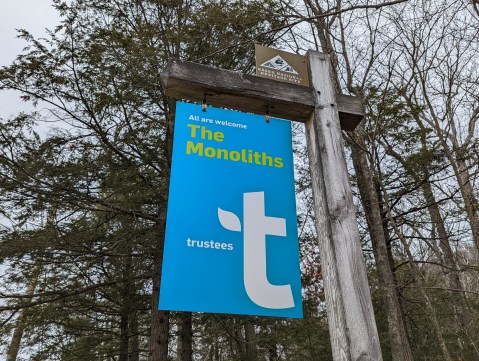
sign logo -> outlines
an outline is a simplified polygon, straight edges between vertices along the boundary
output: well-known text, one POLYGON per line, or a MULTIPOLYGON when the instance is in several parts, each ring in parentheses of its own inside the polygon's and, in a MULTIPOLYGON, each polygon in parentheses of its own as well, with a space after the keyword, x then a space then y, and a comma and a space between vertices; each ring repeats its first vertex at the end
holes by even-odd
MULTIPOLYGON (((294 307, 294 302, 290 285, 274 285, 269 282, 267 278, 266 257, 266 235, 282 236, 286 236, 286 227, 285 218, 265 217, 264 192, 244 193, 244 284, 246 292, 251 300, 259 306, 271 309, 280 309, 294 307)), ((241 224, 239 218, 233 213, 222 210, 218 207, 218 213, 221 224, 227 229, 238 232, 241 231, 241 224)))
POLYGON ((278 55, 260 65, 263 67, 266 67, 294 74, 298 74, 298 72, 284 60, 281 56, 278 55))
POLYGON ((268 78, 276 80, 300 85, 309 86, 309 79, 306 58, 303 56, 255 44, 256 66, 256 75, 260 77, 268 78))
POLYGON ((291 127, 288 121, 272 118, 268 124, 265 117, 210 107, 203 113, 200 105, 177 102, 174 145, 160 295, 160 309, 169 310, 260 315, 280 317, 302 317, 301 292, 292 153, 291 127))

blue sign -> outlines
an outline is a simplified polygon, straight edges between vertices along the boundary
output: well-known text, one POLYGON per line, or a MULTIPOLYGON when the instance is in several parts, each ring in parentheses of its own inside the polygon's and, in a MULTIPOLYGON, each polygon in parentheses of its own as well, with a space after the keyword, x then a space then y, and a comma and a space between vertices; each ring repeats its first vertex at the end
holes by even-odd
POLYGON ((291 131, 290 122, 273 118, 268 122, 261 116, 210 107, 203 113, 200 105, 177 102, 173 154, 159 309, 166 310, 208 312, 302 318, 302 309, 291 131))

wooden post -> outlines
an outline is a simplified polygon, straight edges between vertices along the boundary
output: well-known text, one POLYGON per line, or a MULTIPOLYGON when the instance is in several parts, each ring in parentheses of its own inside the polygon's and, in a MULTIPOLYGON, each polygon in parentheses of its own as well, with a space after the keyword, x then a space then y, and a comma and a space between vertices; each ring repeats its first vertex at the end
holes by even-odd
POLYGON ((336 96, 330 75, 330 61, 325 54, 310 51, 307 55, 309 65, 311 82, 316 94, 315 109, 306 123, 307 142, 310 163, 318 240, 320 248, 328 317, 333 356, 334 361, 382 361, 380 347, 360 241, 356 217, 344 154, 336 96))

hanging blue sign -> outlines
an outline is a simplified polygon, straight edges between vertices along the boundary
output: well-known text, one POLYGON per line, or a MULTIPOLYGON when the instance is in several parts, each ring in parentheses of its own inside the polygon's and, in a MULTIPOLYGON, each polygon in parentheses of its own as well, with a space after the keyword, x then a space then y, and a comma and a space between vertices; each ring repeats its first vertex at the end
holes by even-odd
POLYGON ((173 154, 159 308, 165 310, 242 314, 302 318, 301 289, 293 167, 291 128, 290 122, 273 118, 268 122, 261 116, 210 107, 204 113, 200 105, 177 102, 173 154))

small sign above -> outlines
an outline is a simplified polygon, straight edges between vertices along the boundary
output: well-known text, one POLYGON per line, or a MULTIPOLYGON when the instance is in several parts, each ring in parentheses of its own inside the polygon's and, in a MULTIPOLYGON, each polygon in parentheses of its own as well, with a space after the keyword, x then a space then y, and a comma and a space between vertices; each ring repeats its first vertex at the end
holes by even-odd
POLYGON ((260 77, 306 86, 309 86, 309 79, 306 58, 303 56, 264 46, 255 44, 256 66, 256 75, 260 77))

